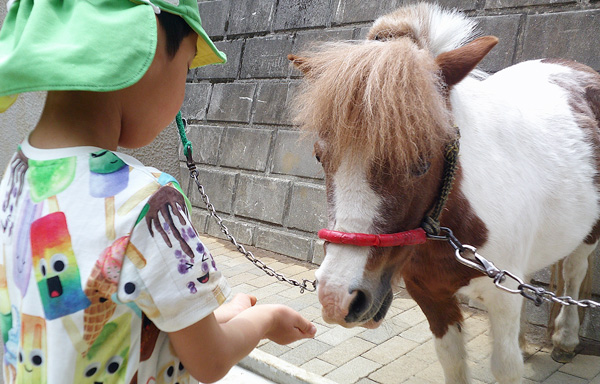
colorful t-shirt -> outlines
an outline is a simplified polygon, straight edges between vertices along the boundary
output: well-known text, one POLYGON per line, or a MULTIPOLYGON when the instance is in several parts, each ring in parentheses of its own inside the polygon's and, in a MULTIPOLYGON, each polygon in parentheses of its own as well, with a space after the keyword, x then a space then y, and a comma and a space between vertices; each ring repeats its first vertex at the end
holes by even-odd
POLYGON ((0 185, 0 325, 5 351, 3 365, 5 383, 138 383, 142 384, 187 383, 193 380, 175 355, 166 333, 182 329, 195 323, 211 313, 224 302, 230 291, 208 249, 204 247, 190 220, 191 206, 174 177, 143 165, 130 156, 93 147, 82 147, 46 150, 33 148, 25 140, 9 164, 0 185))

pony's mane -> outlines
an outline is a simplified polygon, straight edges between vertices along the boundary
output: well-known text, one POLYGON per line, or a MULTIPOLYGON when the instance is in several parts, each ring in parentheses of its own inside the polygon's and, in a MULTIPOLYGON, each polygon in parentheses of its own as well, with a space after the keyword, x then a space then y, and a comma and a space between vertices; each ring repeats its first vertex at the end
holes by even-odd
POLYGON ((405 36, 410 37, 420 48, 428 50, 434 56, 457 48, 476 37, 476 22, 458 11, 445 9, 436 4, 428 3, 420 3, 404 7, 378 18, 368 32, 367 39, 388 40, 405 36))
POLYGON ((334 166, 346 156, 351 156, 357 161, 374 162, 388 166, 398 174, 407 175, 421 163, 440 151, 453 133, 446 103, 433 56, 425 50, 419 49, 412 40, 406 38, 384 42, 366 40, 356 44, 345 42, 325 44, 320 50, 303 54, 308 72, 296 98, 295 120, 303 130, 316 132, 318 136, 328 142, 327 156, 334 166))

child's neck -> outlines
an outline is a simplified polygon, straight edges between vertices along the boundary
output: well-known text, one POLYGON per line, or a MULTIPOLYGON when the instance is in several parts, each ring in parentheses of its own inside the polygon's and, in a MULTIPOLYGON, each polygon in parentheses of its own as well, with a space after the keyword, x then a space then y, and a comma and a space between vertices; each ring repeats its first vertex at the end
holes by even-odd
POLYGON ((117 148, 120 134, 121 124, 120 111, 110 93, 84 92, 71 91, 65 92, 55 92, 48 92, 45 106, 39 121, 29 137, 29 141, 32 146, 43 149, 62 148, 80 146, 93 146, 113 150, 117 148))

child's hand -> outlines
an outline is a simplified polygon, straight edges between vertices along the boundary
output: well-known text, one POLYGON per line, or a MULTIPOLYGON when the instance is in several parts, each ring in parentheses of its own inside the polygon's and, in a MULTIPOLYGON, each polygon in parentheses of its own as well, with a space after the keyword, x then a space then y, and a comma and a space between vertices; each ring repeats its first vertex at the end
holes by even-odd
POLYGON ((264 305, 265 310, 271 311, 274 317, 273 324, 269 330, 265 335, 267 338, 279 344, 288 344, 301 339, 314 337, 316 333, 316 326, 303 317, 297 312, 288 306, 282 305, 264 305))
POLYGON ((216 318, 218 323, 224 323, 236 316, 243 311, 255 305, 258 299, 255 296, 242 293, 238 293, 232 300, 224 304, 220 307, 214 312, 216 318))

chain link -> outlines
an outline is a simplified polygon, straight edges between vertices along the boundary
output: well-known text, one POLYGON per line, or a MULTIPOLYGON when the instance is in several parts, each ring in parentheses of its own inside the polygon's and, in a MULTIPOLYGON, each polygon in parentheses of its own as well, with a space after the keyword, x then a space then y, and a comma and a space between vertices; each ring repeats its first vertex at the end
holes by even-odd
POLYGON ((440 227, 441 234, 437 236, 429 236, 430 239, 447 241, 455 250, 455 257, 460 263, 478 271, 493 279, 495 286, 500 289, 513 294, 519 294, 528 299, 533 301, 536 306, 540 306, 544 301, 557 303, 564 306, 573 305, 585 308, 600 308, 600 303, 588 299, 580 300, 576 300, 569 296, 558 296, 554 293, 543 288, 526 283, 520 278, 514 274, 508 271, 498 269, 493 263, 477 253, 477 249, 473 246, 461 244, 450 229, 445 227, 440 227), (516 289, 511 288, 506 285, 507 279, 511 280, 516 283, 517 287, 516 289), (463 257, 467 252, 472 254, 472 258, 463 257))
POLYGON ((205 205, 210 214, 217 222, 222 232, 227 238, 237 249, 241 253, 258 268, 264 271, 269 276, 275 277, 277 280, 288 283, 292 285, 300 288, 300 292, 303 293, 306 291, 312 292, 316 291, 316 280, 302 279, 302 282, 289 278, 282 274, 277 272, 259 259, 255 257, 251 251, 246 250, 244 246, 236 241, 236 239, 230 234, 228 229, 221 218, 218 215, 215 208, 209 199, 198 179, 198 172, 195 168, 195 165, 188 160, 188 166, 190 169, 190 176, 194 181, 205 205))

